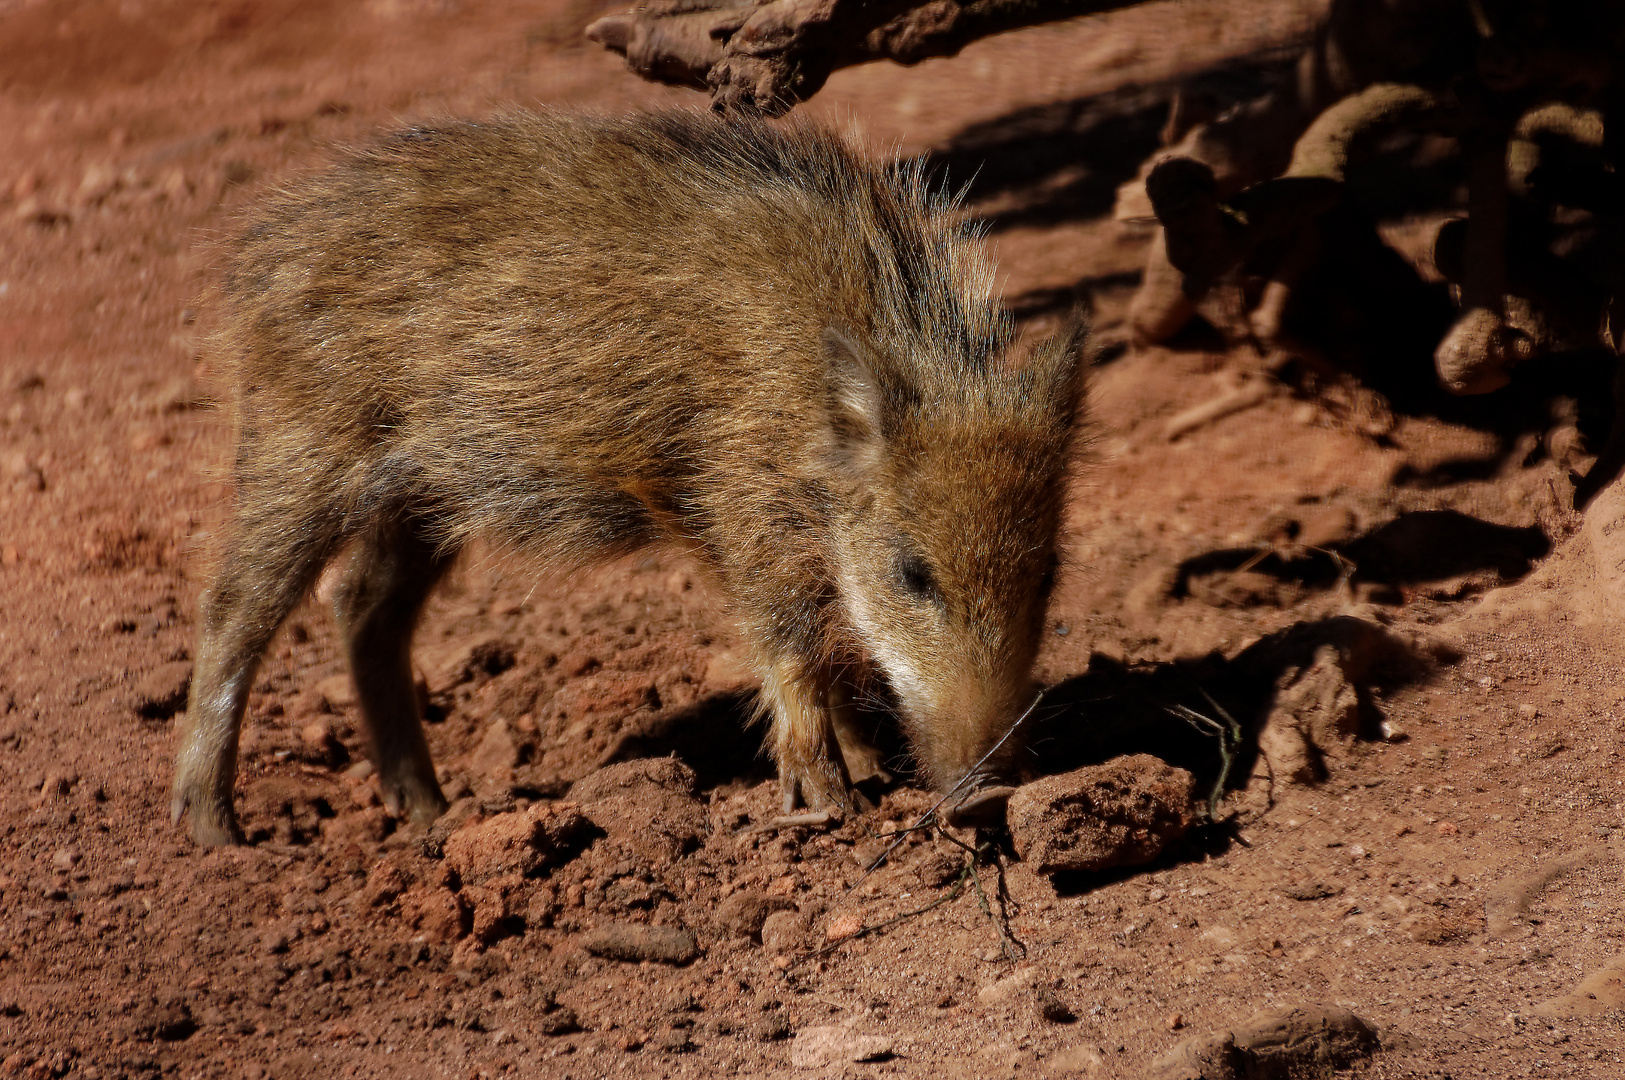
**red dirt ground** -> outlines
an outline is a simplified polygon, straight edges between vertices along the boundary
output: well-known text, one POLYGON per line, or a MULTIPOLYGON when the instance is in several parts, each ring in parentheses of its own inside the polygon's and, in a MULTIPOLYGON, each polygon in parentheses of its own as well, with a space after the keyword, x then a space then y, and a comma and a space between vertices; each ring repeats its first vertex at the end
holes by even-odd
MULTIPOLYGON (((0 1044, 0 1075, 98 1077, 914 1075, 1137 1077, 1181 1039, 1294 1003, 1347 1007, 1379 1028, 1383 1048, 1352 1071, 1361 1077, 1625 1077, 1620 980, 1580 983, 1622 953, 1624 494, 1607 491, 1582 520, 1568 512, 1568 467, 1585 464, 1599 400, 1532 374, 1489 404, 1402 413, 1388 437, 1371 439, 1329 404, 1283 394, 1169 443, 1166 419, 1217 392, 1246 355, 1195 335, 1176 348, 1108 353, 1094 383, 1095 460, 1070 511, 1070 561, 1040 674, 1057 688, 1037 746, 1069 765, 1147 748, 1211 771, 1212 743, 1182 737, 1153 703, 1267 698, 1284 631, 1313 637, 1355 615, 1409 643, 1426 668, 1358 683, 1365 736, 1314 785, 1254 782, 1227 802, 1228 824, 1199 832, 1148 868, 1054 882, 1009 864, 1009 949, 971 889, 953 894, 964 860, 944 839, 916 840, 849 893, 886 830, 923 812, 930 796, 900 785, 876 813, 833 830, 768 829, 777 794, 739 710, 749 687, 730 626, 678 558, 658 556, 566 583, 490 558, 473 558, 433 603, 419 643, 452 816, 428 836, 395 827, 376 802, 325 606, 313 599, 278 641, 257 684, 244 741, 237 805, 253 846, 201 852, 168 822, 168 782, 211 523, 222 510, 228 439, 200 341, 219 240, 265 188, 322 162, 327 147, 409 119, 544 103, 610 109, 701 104, 695 94, 644 85, 579 33, 604 7, 577 2, 17 0, 0 5, 0 1044), (702 953, 684 966, 599 958, 584 947, 613 922, 687 929, 702 953), (558 826, 553 864, 515 868, 492 837, 524 815, 558 826), (877 1060, 797 1067, 821 1026, 874 1038, 877 1060), (1310 548, 1241 564, 1300 528, 1359 565, 1349 581, 1310 548), (951 896, 930 912, 808 956, 849 931, 951 896), (570 840, 573 804, 596 828, 570 840)), ((1169 72, 1305 24, 1298 4, 1164 4, 980 43, 955 60, 842 72, 806 111, 854 127, 878 152, 935 153, 962 179, 981 169, 972 208, 991 217, 1010 298, 1038 324, 1073 296, 1090 301, 1102 340, 1118 340, 1146 235, 1110 221, 1111 191, 1154 146, 1169 72)), ((1437 208, 1390 222, 1386 234, 1412 252, 1437 208)))

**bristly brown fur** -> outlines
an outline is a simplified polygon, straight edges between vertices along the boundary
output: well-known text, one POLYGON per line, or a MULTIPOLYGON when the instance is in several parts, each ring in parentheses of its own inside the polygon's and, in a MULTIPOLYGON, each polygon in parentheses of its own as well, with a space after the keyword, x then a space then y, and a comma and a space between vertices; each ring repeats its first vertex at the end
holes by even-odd
POLYGON ((216 584, 208 593, 174 805, 206 842, 235 838, 230 799, 238 723, 255 663, 286 612, 342 547, 356 546, 337 604, 388 803, 425 821, 444 807, 410 699, 407 647, 420 604, 455 553, 477 535, 557 568, 578 567, 662 541, 682 543, 717 580, 754 648, 787 795, 844 804, 847 777, 833 748, 842 667, 874 661, 896 688, 918 758, 936 780, 952 780, 996 739, 1026 687, 1042 617, 1082 382, 1081 327, 1038 349, 1024 366, 1004 360, 1013 335, 979 244, 912 168, 878 168, 827 131, 674 112, 609 118, 547 113, 401 130, 274 198, 240 242, 225 275, 221 340, 237 389, 237 505, 216 584))

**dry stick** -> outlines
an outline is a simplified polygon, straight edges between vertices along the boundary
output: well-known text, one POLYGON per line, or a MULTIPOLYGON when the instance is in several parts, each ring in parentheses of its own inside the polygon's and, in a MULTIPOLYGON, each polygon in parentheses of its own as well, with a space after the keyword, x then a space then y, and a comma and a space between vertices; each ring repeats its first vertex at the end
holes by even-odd
MULTIPOLYGON (((1004 906, 1001 900, 1001 916, 995 916, 975 868, 980 856, 980 849, 974 849, 939 828, 940 835, 968 852, 970 856, 967 863, 967 871, 976 891, 980 909, 994 925, 999 935, 1001 948, 1007 958, 1014 963, 1026 955, 1026 946, 1007 932, 1006 925, 1008 918, 1002 914, 1004 906)), ((999 877, 1001 898, 1005 893, 1002 867, 994 863, 999 877)))
POLYGON ((897 837, 846 891, 848 895, 871 874, 880 867, 903 842, 909 834, 922 828, 928 828, 927 821, 934 821, 937 810, 956 794, 967 783, 976 776, 980 767, 992 757, 1008 740, 1032 712, 1045 694, 1041 689, 1027 708, 1010 726, 1001 738, 966 772, 964 776, 911 826, 898 831, 897 837))
POLYGON ((1198 685, 1197 689, 1224 721, 1224 725, 1183 705, 1164 706, 1164 711, 1185 721, 1193 727, 1214 735, 1218 741, 1222 767, 1209 795, 1208 821, 1217 821, 1218 808, 1242 737, 1241 725, 1203 688, 1198 685))

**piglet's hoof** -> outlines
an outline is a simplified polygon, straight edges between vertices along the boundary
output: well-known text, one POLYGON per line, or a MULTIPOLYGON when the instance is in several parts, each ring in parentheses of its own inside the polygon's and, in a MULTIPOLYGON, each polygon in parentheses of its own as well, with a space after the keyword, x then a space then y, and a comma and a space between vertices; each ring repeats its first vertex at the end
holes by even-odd
POLYGON ((957 828, 986 828, 1004 825, 1007 802, 1016 789, 1010 786, 986 786, 976 788, 957 801, 949 804, 943 811, 943 818, 949 826, 957 828))

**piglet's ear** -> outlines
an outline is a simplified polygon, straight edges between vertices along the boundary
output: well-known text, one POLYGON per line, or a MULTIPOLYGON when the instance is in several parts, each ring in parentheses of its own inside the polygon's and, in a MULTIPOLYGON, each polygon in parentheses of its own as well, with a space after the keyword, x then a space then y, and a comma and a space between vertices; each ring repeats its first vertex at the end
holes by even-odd
POLYGON ((1080 311, 1074 311, 1057 332, 1034 348, 1027 362, 1027 367, 1035 384, 1034 389, 1046 398, 1053 415, 1070 419, 1081 406, 1085 395, 1089 366, 1087 355, 1089 328, 1086 316, 1080 311))
POLYGON ((852 473, 866 473, 877 463, 882 445, 882 394, 877 378, 864 350, 844 328, 829 326, 821 334, 821 348, 826 374, 826 420, 829 456, 836 467, 852 473))

